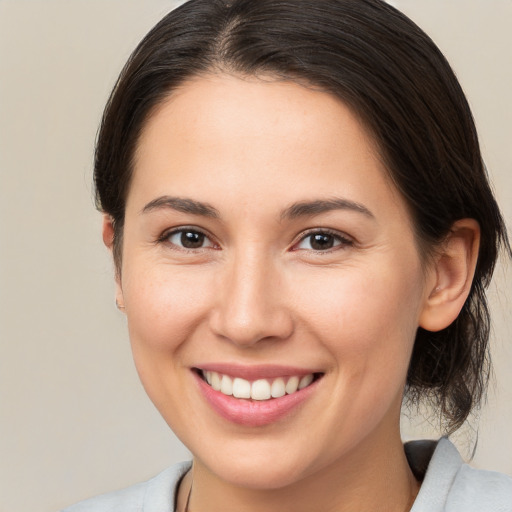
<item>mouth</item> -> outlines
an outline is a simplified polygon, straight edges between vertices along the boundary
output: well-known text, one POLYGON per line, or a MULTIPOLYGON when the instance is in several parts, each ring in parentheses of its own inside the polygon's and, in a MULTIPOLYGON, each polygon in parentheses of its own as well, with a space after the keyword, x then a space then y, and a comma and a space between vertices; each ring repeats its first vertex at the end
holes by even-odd
POLYGON ((303 405, 315 392, 324 373, 318 372, 309 372, 279 367, 245 368, 235 367, 228 365, 215 365, 215 368, 193 368, 193 372, 201 394, 213 410, 225 420, 231 423, 246 427, 260 427, 273 424, 287 417, 294 411, 298 411, 303 405))
POLYGON ((215 371, 198 369, 197 371, 202 380, 208 384, 212 389, 226 395, 241 399, 260 401, 265 401, 280 398, 286 395, 291 395, 307 387, 320 378, 322 374, 318 373, 310 373, 303 375, 299 375, 283 376, 275 378, 262 378, 251 381, 240 377, 235 377, 215 371))

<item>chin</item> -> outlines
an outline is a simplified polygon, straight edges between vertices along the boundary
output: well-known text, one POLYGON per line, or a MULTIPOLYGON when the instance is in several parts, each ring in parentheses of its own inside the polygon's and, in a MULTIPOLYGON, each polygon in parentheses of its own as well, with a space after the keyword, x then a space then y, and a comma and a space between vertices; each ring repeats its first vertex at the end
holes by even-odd
POLYGON ((263 460, 260 456, 256 459, 250 460, 239 460, 235 461, 231 460, 223 461, 217 459, 207 468, 219 478, 235 486, 255 490, 264 490, 281 489, 297 483, 305 476, 302 469, 290 461, 283 461, 273 457, 263 460))

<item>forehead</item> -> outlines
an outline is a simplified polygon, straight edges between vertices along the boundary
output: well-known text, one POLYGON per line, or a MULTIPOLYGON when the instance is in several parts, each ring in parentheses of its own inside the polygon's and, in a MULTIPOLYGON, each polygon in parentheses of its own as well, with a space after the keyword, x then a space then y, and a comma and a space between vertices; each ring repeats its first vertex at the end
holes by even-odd
POLYGON ((332 195, 335 190, 343 195, 366 195, 368 199, 375 200, 384 193, 397 196, 370 135, 351 109, 333 95, 295 83, 255 78, 243 78, 225 75, 206 75, 186 82, 157 107, 146 123, 137 147, 132 185, 128 200, 135 195, 150 200, 156 195, 168 194, 177 189, 187 196, 215 195, 254 199, 262 195, 279 195, 282 201, 302 199, 294 196, 307 194, 308 189, 314 195, 332 195))
POLYGON ((277 134, 272 128, 281 128, 281 135, 290 142, 302 139, 311 139, 310 127, 324 127, 318 134, 328 144, 332 142, 332 137, 337 137, 336 143, 341 144, 340 134, 345 138, 349 135, 373 152, 375 148, 369 133, 350 108, 334 95, 319 89, 295 82, 279 80, 270 76, 257 77, 253 76, 236 76, 224 74, 209 74, 198 76, 184 82, 153 110, 142 132, 142 137, 139 141, 139 149, 150 137, 155 138, 155 132, 160 131, 165 118, 174 117, 177 122, 172 128, 173 135, 184 135, 186 129, 192 128, 196 133, 195 140, 208 134, 196 131, 196 127, 210 129, 209 134, 213 139, 222 135, 234 135, 242 142, 243 138, 254 137, 261 140, 267 133, 270 137, 277 134))

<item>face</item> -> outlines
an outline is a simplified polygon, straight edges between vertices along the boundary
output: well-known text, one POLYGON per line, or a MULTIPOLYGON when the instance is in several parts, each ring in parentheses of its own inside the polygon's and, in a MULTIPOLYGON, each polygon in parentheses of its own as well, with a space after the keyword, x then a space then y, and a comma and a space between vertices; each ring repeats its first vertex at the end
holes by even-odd
POLYGON ((364 449, 380 447, 399 435, 399 412, 410 354, 426 295, 425 276, 405 203, 391 184, 368 134, 348 108, 333 96, 291 83, 208 75, 188 82, 159 107, 145 127, 137 151, 133 179, 127 200, 121 277, 118 284, 118 300, 124 304, 136 366, 145 389, 165 420, 194 454, 196 462, 221 479, 255 488, 276 488, 290 484, 333 465, 342 464, 364 449))

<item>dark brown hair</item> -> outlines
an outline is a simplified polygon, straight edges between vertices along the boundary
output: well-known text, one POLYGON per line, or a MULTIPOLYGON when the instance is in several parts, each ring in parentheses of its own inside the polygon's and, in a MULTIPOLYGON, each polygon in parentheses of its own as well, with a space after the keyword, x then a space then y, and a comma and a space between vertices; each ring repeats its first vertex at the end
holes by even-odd
POLYGON ((407 379, 407 395, 411 401, 427 400, 438 408, 449 432, 458 428, 480 401, 485 390, 490 369, 488 355, 489 317, 484 290, 491 278, 500 245, 510 249, 503 220, 490 188, 480 152, 476 130, 466 98, 446 59, 428 36, 403 14, 380 0, 191 0, 170 13, 155 26, 137 47, 123 70, 107 104, 98 138, 94 173, 98 207, 113 218, 115 260, 120 272, 125 203, 129 187, 137 141, 152 110, 186 80, 205 73, 224 72, 296 81, 320 88, 338 97, 357 113, 375 139, 390 176, 408 204, 424 258, 444 239, 455 221, 464 218, 475 218, 481 226, 481 243, 475 277, 468 298, 456 322, 440 332, 418 330, 407 379))

